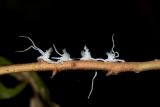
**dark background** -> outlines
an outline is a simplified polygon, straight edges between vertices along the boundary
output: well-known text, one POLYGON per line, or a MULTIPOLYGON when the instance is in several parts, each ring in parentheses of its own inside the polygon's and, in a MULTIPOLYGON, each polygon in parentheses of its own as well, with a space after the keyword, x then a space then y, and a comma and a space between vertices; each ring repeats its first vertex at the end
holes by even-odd
MULTIPOLYGON (((32 49, 24 53, 18 53, 14 51, 26 49, 31 44, 28 40, 17 37, 23 35, 31 37, 37 46, 44 50, 48 49, 54 43, 60 52, 65 47, 72 57, 80 57, 80 52, 85 44, 87 45, 90 50, 93 57, 99 57, 106 58, 105 52, 110 51, 112 44, 111 37, 114 32, 114 36, 115 42, 115 51, 120 52, 120 58, 129 61, 146 61, 160 58, 159 40, 159 6, 157 0, 113 0, 104 2, 96 1, 68 1, 64 2, 62 1, 56 2, 52 0, 6 0, 1 2, 2 8, 1 19, 0 55, 5 57, 16 63, 21 63, 34 62, 38 56, 40 54, 32 49)), ((39 73, 49 87, 53 100, 63 106, 87 106, 102 105, 106 106, 110 104, 122 106, 138 105, 139 103, 146 104, 158 104, 159 91, 159 87, 160 73, 157 71, 150 71, 138 74, 132 73, 131 72, 117 75, 118 76, 112 76, 106 77, 104 73, 99 72, 95 82, 94 90, 89 101, 87 98, 90 88, 91 82, 94 72, 87 71, 85 72, 64 72, 57 74, 55 78, 51 80, 49 77, 52 72, 44 73, 39 73)), ((22 94, 13 99, 5 101, 1 101, 6 107, 18 103, 19 106, 24 106, 25 102, 27 105, 30 94, 30 89, 26 89, 22 94)))

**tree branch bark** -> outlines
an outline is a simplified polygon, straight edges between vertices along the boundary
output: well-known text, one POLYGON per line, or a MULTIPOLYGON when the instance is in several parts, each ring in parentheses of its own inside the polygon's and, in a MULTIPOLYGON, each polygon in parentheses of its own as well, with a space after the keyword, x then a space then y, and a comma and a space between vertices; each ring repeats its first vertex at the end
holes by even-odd
POLYGON ((88 61, 74 60, 76 61, 72 60, 74 61, 69 61, 62 63, 64 64, 60 63, 51 64, 41 61, 42 62, 38 62, 23 64, 17 64, 6 66, 1 66, 0 69, 0 75, 1 75, 18 72, 41 71, 52 71, 59 72, 67 70, 100 70, 107 73, 107 75, 117 74, 121 72, 125 72, 132 71, 138 73, 142 71, 155 70, 160 70, 160 60, 156 60, 143 62, 109 62, 91 61, 93 60, 88 61))

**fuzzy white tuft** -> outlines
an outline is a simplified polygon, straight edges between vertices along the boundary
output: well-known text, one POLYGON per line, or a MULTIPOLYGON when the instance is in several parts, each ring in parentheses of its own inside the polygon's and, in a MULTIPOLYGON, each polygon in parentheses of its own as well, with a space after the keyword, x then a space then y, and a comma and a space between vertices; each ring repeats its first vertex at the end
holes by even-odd
POLYGON ((93 60, 92 56, 91 58, 91 52, 90 54, 89 50, 85 44, 84 49, 85 50, 81 51, 81 56, 83 56, 79 59, 82 60, 93 60))
POLYGON ((115 48, 114 39, 114 33, 112 36, 112 41, 113 45, 111 51, 106 53, 106 55, 109 57, 103 61, 108 62, 126 62, 124 60, 120 59, 115 59, 119 57, 119 53, 118 52, 114 52, 114 46, 115 48))
POLYGON ((51 59, 57 59, 58 61, 56 62, 61 63, 65 62, 63 61, 68 61, 72 60, 69 53, 66 51, 66 49, 61 50, 63 51, 63 54, 60 54, 57 50, 54 44, 53 45, 54 48, 56 53, 62 57, 51 57, 51 59))
POLYGON ((38 52, 42 55, 38 57, 37 60, 42 60, 47 62, 48 63, 56 63, 48 58, 50 57, 52 50, 52 48, 51 48, 47 50, 45 51, 47 52, 43 52, 40 48, 38 48, 30 37, 24 36, 18 36, 21 37, 26 38, 31 41, 32 45, 24 50, 22 51, 16 51, 19 52, 23 52, 27 51, 32 48, 35 50, 40 51, 38 52))
POLYGON ((46 50, 46 52, 44 52, 44 54, 38 57, 37 60, 41 60, 45 61, 49 63, 57 63, 49 59, 52 51, 53 51, 52 48, 48 48, 50 49, 46 50))

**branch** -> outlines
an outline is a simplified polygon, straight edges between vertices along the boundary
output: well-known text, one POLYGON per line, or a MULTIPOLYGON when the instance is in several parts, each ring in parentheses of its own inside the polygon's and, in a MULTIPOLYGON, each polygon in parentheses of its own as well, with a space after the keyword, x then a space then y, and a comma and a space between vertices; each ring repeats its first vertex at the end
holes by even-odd
POLYGON ((87 61, 76 60, 74 61, 69 61, 62 63, 64 64, 60 63, 51 64, 41 61, 42 62, 38 62, 23 64, 18 64, 6 66, 1 66, 0 69, 0 75, 12 73, 17 72, 23 72, 28 71, 26 72, 33 71, 52 71, 59 72, 67 70, 100 70, 107 73, 107 75, 117 74, 121 72, 125 72, 132 71, 138 73, 142 71, 155 70, 160 70, 160 60, 156 60, 143 62, 123 62, 125 63, 119 62, 109 62, 91 61, 93 60, 87 61))

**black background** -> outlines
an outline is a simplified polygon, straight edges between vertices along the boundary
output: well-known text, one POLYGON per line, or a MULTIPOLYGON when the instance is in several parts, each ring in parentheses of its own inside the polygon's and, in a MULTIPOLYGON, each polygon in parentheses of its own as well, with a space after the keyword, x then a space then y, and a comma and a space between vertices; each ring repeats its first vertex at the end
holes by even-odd
MULTIPOLYGON (((86 44, 90 50, 93 57, 99 57, 106 58, 105 52, 110 51, 112 44, 111 37, 114 32, 114 36, 115 42, 115 51, 120 52, 120 58, 129 61, 146 61, 160 58, 159 40, 159 11, 158 2, 149 0, 114 0, 102 2, 98 1, 67 1, 65 2, 61 1, 57 2, 50 0, 7 0, 1 1, 2 9, 1 17, 0 48, 0 55, 5 57, 16 63, 21 63, 34 62, 39 55, 38 51, 30 50, 24 53, 18 53, 14 51, 26 49, 31 44, 28 40, 17 37, 22 35, 31 37, 37 46, 44 50, 48 49, 54 43, 60 52, 65 47, 72 57, 80 57, 80 52, 86 44)), ((94 71, 76 72, 68 72, 69 73, 64 72, 57 74, 55 78, 50 79, 51 72, 44 73, 44 72, 39 73, 49 87, 53 101, 59 103, 62 107, 71 106, 99 106, 101 105, 106 106, 110 104, 113 106, 117 104, 120 106, 127 106, 134 105, 138 107, 139 103, 146 104, 158 104, 159 90, 158 84, 160 79, 160 73, 157 71, 150 71, 137 74, 129 72, 113 76, 106 77, 104 73, 99 72, 95 82, 94 90, 89 101, 87 98, 90 88, 92 78, 94 74, 94 71)), ((23 106, 28 104, 29 99, 32 95, 31 89, 27 88, 20 95, 13 99, 1 101, 1 105, 9 106, 13 105, 17 107, 23 106)), ((12 80, 8 79, 5 81, 9 82, 12 80)), ((56 55, 54 52, 52 56, 56 55)))

